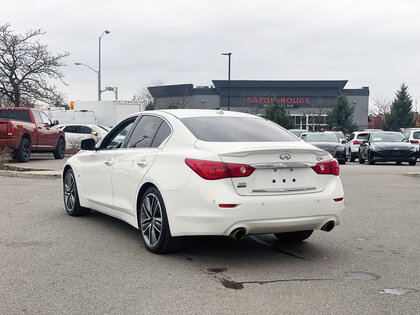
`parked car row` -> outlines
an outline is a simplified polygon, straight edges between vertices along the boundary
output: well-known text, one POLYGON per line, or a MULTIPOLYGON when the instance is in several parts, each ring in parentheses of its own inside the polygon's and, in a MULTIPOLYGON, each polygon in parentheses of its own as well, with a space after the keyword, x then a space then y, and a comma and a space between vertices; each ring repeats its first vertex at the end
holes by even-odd
POLYGON ((304 132, 300 133, 300 139, 308 142, 328 152, 336 158, 342 165, 347 161, 353 162, 358 158, 361 165, 366 161, 370 164, 374 164, 377 162, 395 162, 400 165, 403 162, 407 162, 411 165, 415 165, 420 153, 420 128, 404 129, 404 134, 400 132, 383 131, 378 129, 374 129, 362 131, 355 131, 347 138, 340 132, 304 132))
POLYGON ((12 107, 8 108, 0 108, 0 147, 8 147, 12 152, 14 158, 20 162, 26 162, 30 160, 31 152, 52 152, 57 160, 64 158, 66 149, 79 148, 82 140, 88 138, 94 138, 97 142, 106 135, 110 128, 105 126, 81 124, 75 124, 59 125, 57 120, 52 122, 48 116, 41 111, 31 108, 12 107))

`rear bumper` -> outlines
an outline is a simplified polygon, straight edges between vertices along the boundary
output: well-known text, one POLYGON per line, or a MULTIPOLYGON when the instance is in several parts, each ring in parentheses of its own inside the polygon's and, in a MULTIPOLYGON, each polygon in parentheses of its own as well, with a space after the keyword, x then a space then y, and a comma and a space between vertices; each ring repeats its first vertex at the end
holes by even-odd
POLYGON ((341 223, 341 218, 344 207, 344 201, 336 202, 332 199, 344 196, 340 178, 332 175, 324 192, 287 195, 241 196, 230 190, 219 191, 214 194, 205 189, 199 190, 197 186, 181 193, 177 191, 161 191, 166 207, 172 236, 195 235, 229 235, 235 228, 245 228, 248 234, 265 233, 273 233, 320 229, 325 223, 332 221, 337 225, 341 223), (237 204, 236 208, 220 208, 219 204, 237 204))
POLYGON ((16 149, 18 148, 20 143, 16 137, 12 137, 8 138, 0 138, 0 147, 2 146, 6 146, 12 149, 16 149))

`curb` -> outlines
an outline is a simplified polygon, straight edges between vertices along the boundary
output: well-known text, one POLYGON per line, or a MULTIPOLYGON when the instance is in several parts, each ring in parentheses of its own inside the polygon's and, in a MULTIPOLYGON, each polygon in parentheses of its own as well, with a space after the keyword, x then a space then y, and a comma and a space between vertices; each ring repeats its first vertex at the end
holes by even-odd
POLYGON ((0 170, 0 176, 9 177, 31 178, 54 179, 57 179, 61 178, 61 173, 56 171, 34 171, 28 172, 0 170))
POLYGON ((406 172, 408 173, 403 173, 404 176, 415 177, 420 177, 420 172, 406 172))

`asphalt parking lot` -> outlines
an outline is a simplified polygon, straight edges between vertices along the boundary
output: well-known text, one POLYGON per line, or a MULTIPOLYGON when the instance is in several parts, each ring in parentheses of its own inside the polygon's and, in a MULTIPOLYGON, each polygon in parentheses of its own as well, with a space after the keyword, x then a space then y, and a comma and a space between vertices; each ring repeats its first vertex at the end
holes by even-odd
POLYGON ((240 313, 248 314, 263 313, 348 314, 363 313, 372 314, 395 313, 418 314, 420 307, 420 243, 418 226, 420 221, 420 178, 401 175, 407 172, 420 172, 420 166, 398 166, 394 164, 366 165, 349 163, 341 167, 341 176, 345 192, 346 207, 343 224, 329 233, 318 231, 308 240, 298 245, 287 245, 280 243, 272 236, 248 236, 240 241, 216 237, 199 237, 190 239, 185 250, 180 253, 163 256, 151 254, 144 247, 137 231, 127 224, 96 212, 87 217, 76 218, 67 216, 63 207, 60 179, 0 178, 0 313, 54 314, 61 313, 77 314, 98 313, 126 314, 151 313, 189 314, 240 313))

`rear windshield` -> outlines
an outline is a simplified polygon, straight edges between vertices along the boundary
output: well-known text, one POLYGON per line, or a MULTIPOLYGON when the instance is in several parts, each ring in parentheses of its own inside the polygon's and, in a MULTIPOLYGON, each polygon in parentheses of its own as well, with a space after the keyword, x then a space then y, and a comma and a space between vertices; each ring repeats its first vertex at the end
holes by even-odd
POLYGON ((413 135, 413 139, 420 139, 420 131, 416 132, 414 132, 413 135))
POLYGON ((260 118, 236 117, 191 117, 180 119, 196 138, 200 140, 212 142, 268 142, 291 141, 299 141, 297 138, 279 126, 269 121, 260 118))
POLYGON ((31 119, 28 110, 16 110, 4 109, 0 109, 0 120, 15 120, 20 121, 31 122, 31 119))

